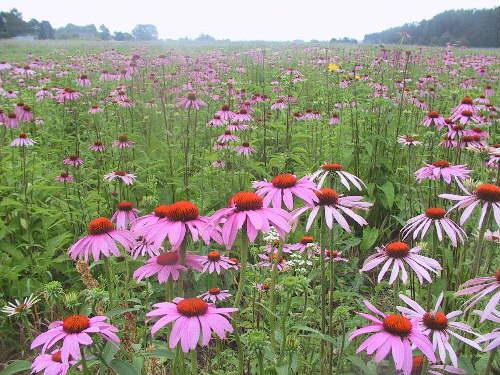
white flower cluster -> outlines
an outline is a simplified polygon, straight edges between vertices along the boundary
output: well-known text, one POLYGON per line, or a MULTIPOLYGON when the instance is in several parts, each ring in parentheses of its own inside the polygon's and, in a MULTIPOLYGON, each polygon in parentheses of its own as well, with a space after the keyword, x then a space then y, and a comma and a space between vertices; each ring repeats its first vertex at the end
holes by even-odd
POLYGON ((263 237, 263 238, 267 245, 268 244, 273 244, 280 240, 280 237, 278 233, 275 228, 271 226, 269 231, 264 234, 263 237))
POLYGON ((296 273, 305 275, 309 273, 313 263, 310 259, 304 258, 304 254, 302 254, 298 252, 292 252, 288 258, 287 262, 289 267, 295 271, 296 273))

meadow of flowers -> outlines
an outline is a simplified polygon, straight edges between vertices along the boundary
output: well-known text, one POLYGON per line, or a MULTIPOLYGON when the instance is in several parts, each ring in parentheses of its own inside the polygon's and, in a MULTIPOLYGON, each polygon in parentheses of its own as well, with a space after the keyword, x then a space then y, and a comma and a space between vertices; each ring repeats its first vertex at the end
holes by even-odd
POLYGON ((296 44, 186 46, 161 44, 3 42, 0 46, 0 251, 0 374, 218 374, 492 374, 500 372, 500 356, 495 356, 500 344, 500 204, 499 53, 495 50, 385 46, 347 46, 296 44))

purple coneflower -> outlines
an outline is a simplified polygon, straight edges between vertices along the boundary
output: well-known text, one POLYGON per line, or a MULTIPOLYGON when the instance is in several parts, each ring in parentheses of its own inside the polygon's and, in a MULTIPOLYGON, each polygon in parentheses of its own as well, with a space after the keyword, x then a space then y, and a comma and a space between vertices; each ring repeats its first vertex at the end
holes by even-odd
POLYGON ((417 140, 415 136, 411 135, 403 135, 398 137, 398 143, 408 146, 412 146, 421 145, 422 143, 422 142, 417 140))
POLYGON ((63 164, 68 165, 70 165, 76 167, 83 165, 84 161, 78 156, 80 155, 71 155, 69 156, 63 160, 63 164))
POLYGON ((145 315, 149 318, 159 318, 157 322, 152 326, 151 331, 152 335, 168 324, 173 322, 173 326, 169 338, 169 348, 173 349, 180 343, 183 352, 193 351, 201 340, 201 346, 207 346, 214 331, 221 339, 225 339, 227 333, 233 332, 233 328, 229 322, 230 314, 239 310, 236 308, 219 308, 212 304, 211 305, 199 298, 176 298, 171 302, 166 302, 153 305, 155 309, 145 315))
MULTIPOLYGON (((476 340, 477 343, 489 342, 487 346, 483 350, 487 352, 495 349, 500 346, 500 328, 494 328, 492 331, 483 335, 476 340)), ((497 326, 500 322, 500 311, 493 309, 484 319, 497 324, 497 326)), ((481 315, 483 312, 475 310, 474 313, 481 315)))
POLYGON ((364 304, 368 309, 379 317, 370 314, 362 313, 357 314, 372 322, 369 325, 355 330, 349 337, 349 341, 360 335, 368 333, 373 334, 362 343, 355 352, 358 353, 365 350, 370 354, 375 353, 375 362, 379 362, 386 358, 390 352, 392 355, 396 370, 401 370, 404 375, 411 375, 413 361, 412 352, 417 347, 427 357, 430 362, 435 362, 436 358, 432 349, 432 344, 426 336, 421 331, 416 321, 399 314, 384 314, 369 302, 365 299, 364 304))
POLYGON ((121 230, 124 229, 128 229, 131 222, 135 220, 138 216, 138 210, 133 207, 133 203, 128 201, 123 201, 118 203, 117 209, 111 218, 111 221, 115 224, 117 229, 121 230))
POLYGON ((28 137, 27 133, 21 132, 18 137, 13 140, 10 144, 11 147, 30 147, 35 145, 36 143, 37 142, 29 138, 28 137))
POLYGON ((465 310, 469 309, 489 294, 493 294, 493 295, 487 304, 484 310, 481 314, 481 322, 485 321, 487 317, 497 306, 497 305, 500 300, 500 270, 499 268, 493 276, 478 277, 467 281, 459 287, 459 289, 454 295, 458 296, 470 295, 474 296, 465 303, 465 310))
POLYGON ((259 232, 268 232, 272 224, 280 235, 282 237, 291 230, 290 223, 292 216, 287 212, 279 208, 265 208, 263 202, 263 198, 253 192, 238 192, 229 199, 229 207, 220 209, 213 214, 210 219, 210 226, 217 226, 222 223, 222 239, 227 249, 231 248, 236 238, 238 231, 246 226, 247 235, 250 242, 254 242, 259 232))
POLYGON ((130 173, 126 171, 121 170, 117 170, 109 173, 104 176, 104 179, 109 182, 116 180, 123 182, 126 185, 131 185, 134 183, 136 179, 136 175, 130 173))
POLYGON ((246 156, 250 156, 251 154, 255 152, 255 150, 254 148, 250 146, 248 142, 243 142, 242 144, 235 147, 234 148, 235 152, 240 155, 246 156))
POLYGON ((229 121, 233 118, 235 114, 234 112, 230 110, 230 106, 228 105, 223 105, 220 110, 215 113, 215 116, 218 116, 220 120, 225 121, 225 122, 229 121))
POLYGON ((464 337, 456 332, 456 330, 462 331, 479 337, 468 324, 453 321, 453 319, 463 313, 459 310, 444 314, 440 309, 443 299, 443 292, 441 292, 434 307, 430 312, 426 310, 413 300, 401 294, 398 296, 410 307, 396 307, 400 312, 411 318, 416 320, 420 326, 421 332, 432 339, 433 346, 433 350, 438 352, 441 362, 445 364, 448 355, 454 367, 458 367, 458 362, 457 356, 450 342, 450 335, 482 352, 481 347, 474 341, 464 337))
POLYGON ((217 142, 219 143, 223 143, 225 144, 231 141, 238 141, 239 139, 239 137, 235 135, 232 134, 231 131, 227 130, 221 135, 217 138, 217 142))
POLYGON ((354 212, 353 209, 368 210, 372 203, 362 202, 363 196, 343 196, 338 194, 334 189, 324 188, 315 192, 318 198, 314 205, 307 205, 294 211, 292 214, 294 219, 297 220, 299 216, 307 210, 311 210, 306 225, 306 232, 310 229, 314 220, 322 208, 324 212, 325 221, 328 228, 332 229, 335 221, 347 232, 352 232, 344 215, 354 221, 361 226, 368 225, 367 221, 362 217, 354 212))
POLYGON ((138 268, 133 274, 133 278, 139 281, 152 276, 156 274, 159 284, 167 282, 170 278, 174 281, 178 280, 181 273, 187 271, 187 266, 199 271, 200 267, 197 257, 186 253, 185 261, 185 265, 179 264, 180 258, 178 251, 168 251, 160 254, 160 255, 152 257, 146 261, 146 264, 138 268))
POLYGON ((76 363, 75 359, 64 363, 62 361, 61 354, 60 350, 56 349, 49 354, 41 354, 36 357, 33 361, 31 368, 31 374, 35 373, 39 373, 43 372, 43 375, 65 375, 68 373, 70 366, 76 363))
POLYGON ((349 191, 352 184, 354 186, 359 190, 362 190, 362 186, 366 186, 362 180, 356 176, 344 170, 343 164, 333 163, 326 163, 321 166, 322 167, 311 175, 311 180, 314 180, 318 179, 318 188, 322 187, 327 177, 331 174, 336 174, 340 179, 340 181, 349 191))
POLYGON ((70 247, 68 254, 74 260, 78 258, 83 259, 87 263, 91 254, 96 262, 99 260, 101 254, 108 258, 111 254, 115 256, 120 256, 120 252, 116 245, 118 242, 124 249, 128 250, 133 243, 133 238, 130 232, 126 230, 120 230, 116 229, 113 223, 107 217, 100 217, 91 221, 88 226, 88 235, 80 239, 70 247))
POLYGON ((94 114, 103 112, 103 109, 101 108, 97 105, 92 105, 88 112, 91 114, 94 114))
POLYGON ((281 174, 276 176, 269 182, 265 180, 263 181, 256 181, 252 184, 253 188, 257 189, 256 193, 263 198, 263 203, 265 207, 271 206, 277 208, 281 208, 283 203, 289 211, 293 210, 294 196, 302 200, 307 204, 312 205, 320 199, 315 195, 316 187, 309 179, 307 176, 297 179, 296 175, 288 174, 281 174))
POLYGON ((137 259, 139 256, 143 256, 147 255, 151 257, 159 255, 162 250, 163 252, 163 247, 158 248, 155 246, 153 241, 150 241, 143 236, 139 235, 134 238, 133 244, 128 249, 133 259, 137 259))
POLYGON ((179 201, 169 205, 160 205, 155 208, 153 213, 139 218, 133 222, 132 229, 135 233, 139 233, 152 242, 156 248, 160 248, 167 237, 173 249, 177 249, 181 247, 189 235, 194 242, 202 239, 207 246, 212 239, 220 244, 222 240, 218 228, 206 228, 210 218, 199 215, 198 207, 193 203, 189 201, 179 201))
POLYGON ((407 238, 411 234, 413 234, 413 240, 417 239, 419 237, 421 241, 431 226, 434 226, 438 237, 439 241, 443 241, 443 231, 449 238, 453 246, 457 247, 459 243, 464 243, 465 239, 467 236, 464 230, 452 220, 446 216, 446 211, 442 208, 435 207, 429 208, 424 213, 410 219, 401 230, 401 234, 403 239, 407 238))
POLYGON ((212 127, 214 128, 224 126, 226 123, 226 121, 222 120, 220 116, 216 114, 207 124, 207 127, 212 127))
POLYGON ((279 272, 286 271, 289 267, 287 260, 283 253, 280 257, 278 250, 279 249, 275 249, 270 252, 268 252, 257 254, 261 261, 257 264, 260 266, 263 267, 272 268, 275 264, 279 272))
POLYGON ((332 125, 336 125, 340 123, 340 119, 338 115, 338 114, 333 113, 335 114, 332 114, 331 119, 330 117, 329 124, 332 125))
POLYGON ((177 104, 177 106, 185 109, 189 109, 193 108, 197 110, 206 105, 201 99, 198 99, 195 92, 189 92, 185 97, 178 99, 177 104))
POLYGON ((112 142, 113 147, 115 147, 121 149, 133 147, 133 145, 136 143, 128 139, 128 134, 123 134, 119 135, 118 139, 112 142))
POLYGON ((453 178, 459 185, 461 182, 461 180, 469 178, 471 170, 467 169, 465 165, 451 165, 448 161, 444 160, 440 160, 427 165, 421 168, 415 172, 415 176, 418 182, 421 182, 425 180, 442 180, 447 184, 451 184, 453 178))
POLYGON ((62 172, 60 175, 55 177, 55 180, 59 182, 65 183, 69 183, 74 182, 74 177, 68 174, 68 172, 62 172))
POLYGON ((480 184, 473 193, 469 193, 464 186, 460 184, 460 188, 467 194, 464 196, 449 194, 440 194, 438 197, 458 202, 450 208, 449 212, 455 208, 464 209, 460 219, 460 225, 463 225, 471 215, 475 207, 481 206, 481 213, 478 225, 478 227, 481 227, 486 216, 487 211, 491 208, 496 222, 500 227, 500 187, 492 184, 480 184))
POLYGON ((91 82, 87 75, 83 74, 76 79, 76 81, 77 85, 83 87, 87 87, 91 86, 91 82))
POLYGON ((95 141, 92 145, 89 146, 89 150, 100 153, 104 152, 106 148, 102 142, 98 140, 99 141, 95 141))
POLYGON ((207 302, 214 303, 214 304, 219 301, 223 301, 231 297, 232 296, 229 292, 228 290, 221 290, 221 289, 217 287, 212 287, 214 288, 211 288, 206 292, 198 296, 198 298, 200 298, 207 302))
POLYGON ((42 346, 42 354, 63 339, 61 350, 61 359, 63 363, 68 363, 70 356, 73 360, 77 360, 81 358, 81 346, 88 346, 94 343, 89 334, 97 334, 105 340, 116 344, 121 341, 116 334, 118 329, 105 321, 109 319, 105 316, 97 316, 90 318, 85 315, 76 314, 68 316, 63 321, 55 321, 50 324, 48 330, 35 338, 31 345, 31 349, 42 346))
POLYGON ((199 262, 202 267, 202 272, 204 273, 206 272, 210 274, 215 272, 220 275, 221 270, 227 270, 232 268, 237 269, 238 267, 231 258, 221 255, 220 252, 214 250, 209 252, 206 256, 199 256, 198 259, 199 262))
POLYGON ((431 283, 432 279, 429 271, 437 274, 442 268, 438 262, 431 258, 420 255, 421 247, 410 248, 409 245, 403 242, 392 242, 384 246, 376 248, 376 253, 371 255, 366 259, 360 272, 367 272, 381 264, 384 263, 377 277, 377 282, 380 283, 392 264, 392 268, 389 281, 390 286, 396 280, 399 274, 402 282, 406 284, 408 280, 408 274, 404 265, 405 263, 413 270, 421 284, 425 281, 431 283))
POLYGON ((436 130, 441 130, 446 124, 444 117, 442 117, 439 113, 435 111, 430 111, 427 115, 422 122, 423 125, 428 127, 430 126, 434 126, 438 129, 436 130))

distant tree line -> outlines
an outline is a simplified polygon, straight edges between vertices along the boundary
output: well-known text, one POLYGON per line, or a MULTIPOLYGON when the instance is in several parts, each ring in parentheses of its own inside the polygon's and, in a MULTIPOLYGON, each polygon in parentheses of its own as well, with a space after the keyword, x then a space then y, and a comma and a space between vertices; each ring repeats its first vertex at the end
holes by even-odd
POLYGON ((54 29, 51 25, 49 21, 39 21, 35 19, 28 21, 24 21, 20 12, 16 9, 12 9, 10 12, 0 11, 0 39, 19 37, 32 37, 38 39, 78 39, 101 40, 115 40, 119 41, 136 40, 158 40, 158 32, 156 26, 148 24, 140 24, 134 27, 131 33, 117 31, 112 34, 108 28, 104 25, 100 25, 98 29, 94 24, 81 26, 70 24, 60 28, 54 29))
POLYGON ((500 47, 500 7, 491 9, 473 10, 452 10, 441 13, 429 20, 424 20, 417 23, 411 23, 398 27, 388 29, 384 31, 365 35, 364 42, 369 43, 384 43, 395 44, 402 43, 406 44, 437 45, 441 46, 449 43, 454 44, 475 47, 500 47))

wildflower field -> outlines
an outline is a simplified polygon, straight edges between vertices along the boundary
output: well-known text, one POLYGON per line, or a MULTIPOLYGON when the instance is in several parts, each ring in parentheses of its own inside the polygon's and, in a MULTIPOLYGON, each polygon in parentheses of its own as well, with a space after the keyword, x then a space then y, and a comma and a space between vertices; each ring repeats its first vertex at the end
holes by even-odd
POLYGON ((193 44, 94 42, 8 42, 0 42, 0 375, 37 373, 47 375, 88 374, 259 374, 500 374, 500 313, 497 306, 500 300, 500 117, 500 51, 400 46, 271 43, 193 44))

